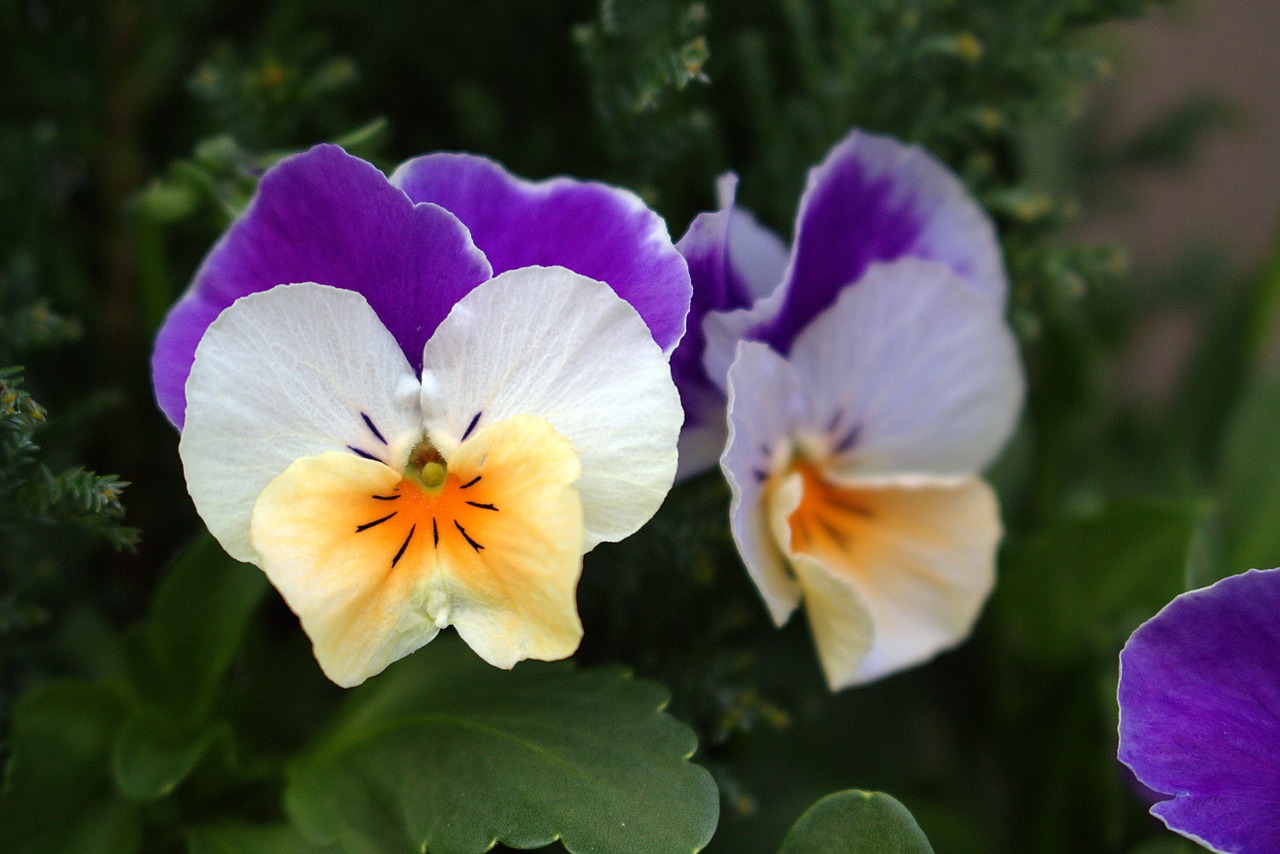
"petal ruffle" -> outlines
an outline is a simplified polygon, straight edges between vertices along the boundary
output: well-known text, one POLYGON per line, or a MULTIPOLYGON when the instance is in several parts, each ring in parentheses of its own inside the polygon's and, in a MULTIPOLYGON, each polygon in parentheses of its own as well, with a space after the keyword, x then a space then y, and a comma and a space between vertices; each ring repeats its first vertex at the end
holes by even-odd
POLYGON ((205 259, 186 295, 174 306, 158 335, 152 358, 153 379, 160 407, 178 428, 184 427, 184 387, 198 343, 211 322, 238 298, 282 284, 314 282, 362 293, 415 368, 424 343, 460 296, 491 276, 490 264, 472 242, 465 227, 449 212, 433 205, 414 205, 402 191, 392 186, 378 169, 335 146, 323 145, 281 161, 263 176, 254 199, 205 259))
POLYGON ((473 239, 487 257, 495 274, 530 266, 560 266, 609 285, 639 313, 664 352, 670 354, 683 335, 691 290, 686 264, 672 244, 664 221, 634 194, 620 188, 562 177, 536 183, 518 179, 490 160, 472 155, 441 153, 408 160, 395 171, 390 180, 416 202, 432 202, 449 210, 469 228, 473 239))
POLYGON ((447 459, 473 429, 524 413, 543 419, 572 443, 583 470, 577 485, 584 511, 586 552, 602 541, 616 541, 633 533, 657 511, 671 485, 677 464, 676 444, 683 415, 667 361, 634 308, 603 284, 562 268, 529 267, 503 273, 464 297, 437 330, 423 352, 423 411, 428 433, 447 459))
POLYGON ((397 469, 421 435, 419 384, 397 343, 360 293, 314 284, 294 284, 243 297, 212 322, 199 345, 187 384, 187 421, 179 446, 189 493, 209 529, 230 555, 245 562, 257 562, 249 537, 252 508, 262 489, 297 459, 332 451, 375 458, 397 469))
POLYGON ((1268 852, 1280 849, 1280 692, 1280 570, 1250 571, 1178 597, 1134 632, 1120 656, 1119 707, 1119 757, 1148 787, 1176 796, 1152 809, 1172 830, 1205 842, 1216 850, 1236 852, 1268 852))
POLYGON ((816 447, 806 449, 814 460, 832 456, 827 475, 849 480, 897 476, 956 477, 971 474, 989 465, 1014 431, 1023 396, 1024 381, 1017 344, 997 305, 977 294, 943 265, 910 258, 871 267, 857 287, 847 289, 833 306, 814 319, 795 342, 790 361, 809 399, 808 441, 816 447))
POLYGON ((772 529, 765 495, 770 479, 788 463, 792 449, 791 434, 803 413, 799 382, 790 365, 767 346, 757 342, 742 342, 728 375, 729 393, 728 416, 729 438, 721 459, 721 468, 731 489, 730 528, 739 552, 776 625, 784 625, 800 601, 801 589, 789 572, 782 548, 772 529))
POLYGON ((957 177, 922 148, 906 145, 892 138, 855 130, 833 149, 824 162, 810 172, 797 217, 792 257, 778 313, 751 334, 754 339, 767 341, 785 355, 798 334, 815 317, 834 302, 841 290, 859 280, 870 264, 911 257, 942 262, 1002 310, 1009 285, 994 226, 957 177))

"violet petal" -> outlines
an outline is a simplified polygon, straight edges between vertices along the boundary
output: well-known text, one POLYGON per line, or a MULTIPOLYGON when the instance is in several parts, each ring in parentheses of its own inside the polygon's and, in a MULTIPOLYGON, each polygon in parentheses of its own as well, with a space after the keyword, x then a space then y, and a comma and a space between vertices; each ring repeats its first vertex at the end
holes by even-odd
POLYGON ((186 295, 174 306, 158 335, 151 362, 158 403, 171 421, 181 429, 185 408, 184 386, 200 336, 218 314, 240 297, 283 284, 310 282, 361 292, 395 338, 415 370, 420 368, 423 344, 460 297, 491 276, 490 266, 455 216, 435 205, 414 205, 403 192, 392 186, 378 169, 333 145, 322 145, 283 160, 263 175, 254 199, 207 256, 186 295))
POLYGON ((791 265, 784 285, 785 295, 778 313, 750 335, 787 354, 798 332, 834 301, 840 290, 858 280, 870 263, 908 257, 941 261, 1002 307, 1009 287, 994 226, 954 174, 918 146, 909 146, 889 137, 854 131, 835 147, 823 163, 811 170, 798 212, 791 265))
POLYGON ((1151 809, 1172 830, 1226 852, 1268 852, 1280 850, 1280 624, 1280 570, 1251 571, 1180 596, 1133 633, 1120 656, 1119 708, 1119 757, 1148 787, 1174 796, 1151 809))
POLYGON ((516 178, 492 161, 471 154, 430 154, 402 163, 390 180, 416 202, 433 202, 451 211, 469 228, 474 241, 491 262, 495 274, 527 266, 560 266, 608 284, 640 313, 664 352, 670 353, 684 334, 691 289, 686 263, 671 243, 664 221, 631 192, 602 184, 557 177, 537 184, 516 178))

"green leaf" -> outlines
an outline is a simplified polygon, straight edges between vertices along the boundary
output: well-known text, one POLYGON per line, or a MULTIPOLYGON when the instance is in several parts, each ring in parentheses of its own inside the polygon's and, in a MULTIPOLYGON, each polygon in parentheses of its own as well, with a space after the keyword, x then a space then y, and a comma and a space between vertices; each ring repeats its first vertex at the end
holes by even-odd
POLYGON ((222 682, 240 647, 248 622, 267 589, 266 577, 256 568, 235 561, 226 555, 214 539, 206 534, 197 539, 179 558, 161 583, 153 600, 147 633, 159 672, 168 684, 168 693, 177 709, 191 709, 196 719, 222 687, 222 682))
POLYGON ((168 712, 152 707, 141 707, 132 713, 116 737, 112 753, 112 775, 119 790, 133 800, 153 800, 168 794, 182 782, 213 747, 220 745, 225 753, 229 753, 234 742, 234 735, 227 724, 213 726, 194 736, 182 730, 168 712))
POLYGON ((934 854, 930 843, 908 810, 894 798, 884 793, 850 790, 827 795, 809 808, 792 827, 779 850, 779 854, 934 854))
POLYGON ((1110 655, 1138 625, 1183 591, 1201 514, 1198 507, 1150 502, 1125 502, 1085 515, 1058 520, 1032 536, 1007 548, 996 599, 1013 646, 1044 662, 1065 663, 1089 653, 1110 655))
POLYGON ((1253 568, 1272 568, 1280 564, 1280 491, 1280 382, 1272 381, 1259 384, 1245 394, 1233 415, 1224 437, 1221 471, 1221 506, 1225 517, 1229 557, 1221 575, 1233 574, 1253 568))
POLYGON ((336 854, 336 849, 329 846, 316 845, 306 840, 297 829, 289 825, 273 825, 259 826, 235 823, 224 823, 192 829, 187 833, 188 854, 336 854))
POLYGON ((125 701, 117 690, 104 685, 68 681, 48 683, 28 692, 15 704, 7 787, 0 796, 0 825, 5 851, 14 854, 61 852, 80 854, 121 854, 138 850, 140 834, 137 808, 116 794, 108 774, 108 757, 112 741, 125 716, 125 701))
POLYGON ((312 840, 356 851, 468 854, 488 851, 496 840, 520 848, 543 846, 559 838, 570 852, 697 851, 710 839, 718 819, 718 792, 708 771, 687 761, 697 745, 692 731, 661 711, 668 698, 664 689, 614 668, 579 670, 565 664, 525 663, 509 672, 488 667, 453 636, 442 638, 354 691, 328 732, 287 770, 286 807, 293 820, 312 840))

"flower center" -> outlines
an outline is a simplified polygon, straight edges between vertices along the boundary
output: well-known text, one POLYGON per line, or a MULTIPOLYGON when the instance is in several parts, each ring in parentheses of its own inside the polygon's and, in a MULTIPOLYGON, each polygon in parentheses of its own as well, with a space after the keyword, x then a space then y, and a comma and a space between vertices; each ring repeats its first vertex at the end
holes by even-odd
POLYGON ((426 436, 411 450, 405 474, 419 483, 430 493, 436 494, 443 488, 448 476, 447 464, 437 448, 431 442, 426 436))
POLYGON ((802 486, 800 503, 789 518, 792 548, 797 551, 811 553, 833 550, 839 552, 846 552, 858 535, 860 528, 875 516, 870 506, 872 497, 867 490, 841 486, 828 481, 818 466, 802 457, 793 464, 792 471, 800 475, 802 486))

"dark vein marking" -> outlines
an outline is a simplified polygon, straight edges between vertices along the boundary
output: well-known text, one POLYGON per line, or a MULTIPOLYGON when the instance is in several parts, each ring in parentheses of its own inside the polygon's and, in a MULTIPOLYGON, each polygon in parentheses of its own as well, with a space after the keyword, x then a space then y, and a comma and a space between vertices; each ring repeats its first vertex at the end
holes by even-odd
POLYGON ((825 432, 834 432, 839 424, 843 416, 842 410, 837 410, 833 415, 825 432))
POLYGON ((369 416, 365 413, 361 411, 361 416, 368 428, 383 446, 388 444, 386 440, 369 416))
POLYGON ((357 455, 368 460, 382 462, 379 458, 365 451, 350 445, 347 445, 348 449, 357 455))
POLYGON ((481 476, 477 475, 476 477, 464 484, 459 487, 461 489, 465 489, 469 488, 474 485, 481 480, 481 476))
POLYGON ((851 449, 857 443, 861 430, 861 425, 854 425, 844 437, 837 442, 834 448, 834 453, 843 453, 851 449))
POLYGON ((433 547, 438 548, 439 536, 437 522, 434 516, 432 520, 433 538, 433 547))
POLYGON ((484 547, 474 540, 456 520, 454 520, 454 525, 468 543, 477 553, 484 548, 484 547))
POLYGON ((393 569, 404 554, 416 530, 416 522, 411 528, 407 536, 392 560, 391 565, 393 569))
POLYGON ((481 509, 491 510, 496 512, 498 509, 495 505, 488 503, 482 503, 471 501, 467 501, 466 504, 481 509))
POLYGON ((359 533, 383 523, 398 514, 398 510, 385 516, 365 524, 361 525, 356 528, 356 532, 359 533))
POLYGON ((768 473, 761 470, 757 469, 753 471, 753 472, 758 482, 765 482, 768 478, 768 473))
POLYGON ((375 495, 371 496, 374 500, 389 501, 396 500, 402 496, 399 493, 391 495, 375 495))
POLYGON ((828 535, 831 539, 835 540, 837 544, 843 548, 847 548, 849 544, 847 533, 839 528, 829 520, 819 515, 817 519, 821 527, 828 535))
POLYGON ((477 412, 464 432, 460 441, 466 441, 476 426, 482 414, 481 412, 477 412))
POLYGON ((869 508, 855 503, 850 503, 851 499, 846 498, 836 493, 828 492, 825 498, 827 504, 832 508, 866 518, 871 518, 875 515, 869 508))

